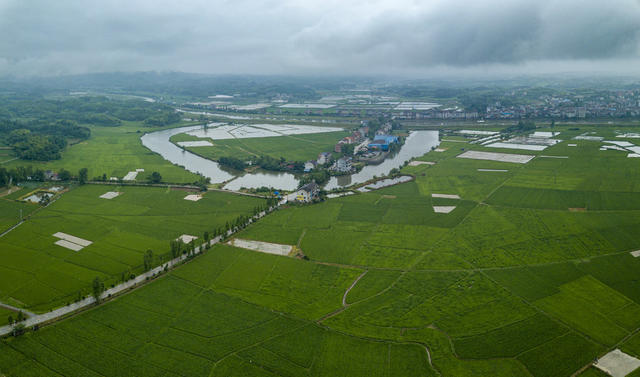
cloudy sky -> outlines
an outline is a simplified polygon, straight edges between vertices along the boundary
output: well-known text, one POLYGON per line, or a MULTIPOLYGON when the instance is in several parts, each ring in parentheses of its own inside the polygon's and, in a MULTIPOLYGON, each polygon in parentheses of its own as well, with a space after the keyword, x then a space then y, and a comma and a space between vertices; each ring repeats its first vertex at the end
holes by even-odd
POLYGON ((178 71, 208 73, 303 74, 353 74, 426 75, 436 73, 537 73, 583 71, 611 72, 623 74, 640 74, 640 0, 333 0, 171 0, 0 0, 0 75, 47 75, 121 71, 178 71))

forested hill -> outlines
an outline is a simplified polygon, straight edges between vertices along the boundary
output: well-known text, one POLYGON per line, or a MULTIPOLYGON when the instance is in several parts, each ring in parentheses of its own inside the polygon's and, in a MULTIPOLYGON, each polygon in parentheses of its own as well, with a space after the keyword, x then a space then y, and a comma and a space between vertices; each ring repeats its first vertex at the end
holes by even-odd
POLYGON ((47 99, 43 98, 27 99, 6 96, 0 103, 0 143, 13 147, 18 157, 27 160, 50 160, 59 159, 62 152, 69 142, 82 140, 90 138, 90 129, 87 125, 114 127, 120 126, 125 121, 137 121, 149 126, 162 126, 178 122, 181 117, 170 106, 138 100, 120 100, 103 97, 76 97, 57 99, 47 99))

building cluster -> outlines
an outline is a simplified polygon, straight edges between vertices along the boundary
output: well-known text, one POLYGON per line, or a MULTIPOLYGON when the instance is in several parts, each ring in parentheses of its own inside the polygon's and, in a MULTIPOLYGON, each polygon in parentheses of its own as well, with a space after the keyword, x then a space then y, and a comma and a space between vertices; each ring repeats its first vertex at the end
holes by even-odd
MULTIPOLYGON (((636 117, 640 116, 640 90, 620 90, 618 91, 606 91, 588 95, 580 94, 552 95, 543 95, 530 101, 526 104, 516 105, 505 105, 498 101, 486 107, 485 119, 508 119, 531 118, 572 119, 599 118, 613 118, 636 117)), ((519 93, 513 93, 512 96, 517 97, 519 93)), ((525 91, 520 95, 526 95, 525 91)))

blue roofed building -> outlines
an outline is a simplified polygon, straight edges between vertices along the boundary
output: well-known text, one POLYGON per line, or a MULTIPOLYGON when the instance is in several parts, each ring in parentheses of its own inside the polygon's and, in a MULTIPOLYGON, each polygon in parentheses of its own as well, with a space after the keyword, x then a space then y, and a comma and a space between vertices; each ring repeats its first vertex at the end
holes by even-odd
POLYGON ((389 151, 389 145, 394 143, 398 143, 398 137, 390 135, 377 135, 372 142, 368 144, 368 149, 373 150, 378 149, 376 150, 389 151))

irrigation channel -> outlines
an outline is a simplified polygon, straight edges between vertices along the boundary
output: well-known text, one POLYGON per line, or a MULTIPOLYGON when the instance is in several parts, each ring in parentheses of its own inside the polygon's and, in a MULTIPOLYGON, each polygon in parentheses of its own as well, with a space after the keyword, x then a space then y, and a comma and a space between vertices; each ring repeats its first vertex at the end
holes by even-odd
MULTIPOLYGON (((190 256, 183 254, 183 255, 162 264, 144 273, 137 276, 133 279, 124 282, 104 291, 101 295, 101 300, 105 300, 151 281, 156 277, 160 276, 165 269, 169 270, 187 260, 190 256)), ((96 303, 96 299, 92 295, 74 303, 70 304, 42 314, 36 314, 23 310, 21 311, 30 316, 20 324, 28 328, 37 325, 46 324, 63 318, 80 310, 88 308, 96 303)), ((252 223, 265 216, 278 207, 272 207, 252 217, 247 223, 247 225, 252 223)), ((0 327, 0 337, 11 334, 14 330, 14 326, 7 325, 0 327)), ((195 255, 202 253, 205 249, 205 244, 196 247, 193 253, 195 255)), ((223 240, 221 235, 209 241, 209 245, 214 245, 223 240)), ((0 306, 12 310, 22 310, 9 305, 3 304, 0 306)), ((232 230, 227 231, 227 237, 236 233, 232 230)))
MULTIPOLYGON (((202 126, 192 126, 163 130, 145 134, 141 138, 143 145, 172 163, 181 166, 190 171, 210 178, 211 183, 222 183, 227 182, 223 188, 236 191, 242 188, 248 188, 271 187, 277 189, 291 191, 298 187, 298 180, 296 176, 290 173, 259 170, 255 172, 237 175, 222 169, 217 162, 204 158, 183 149, 174 144, 169 140, 172 136, 183 133, 188 133, 205 136, 208 130, 214 130, 223 123, 216 123, 208 126, 207 130, 202 126)), ((374 178, 388 174, 392 169, 401 167, 405 161, 421 156, 439 144, 439 131, 412 131, 406 139, 404 144, 398 152, 390 156, 380 164, 366 166, 358 173, 331 178, 324 188, 328 190, 345 187, 365 182, 374 178)), ((291 126, 295 127, 308 127, 321 128, 316 126, 291 126)), ((210 137, 215 140, 215 135, 210 137)))

